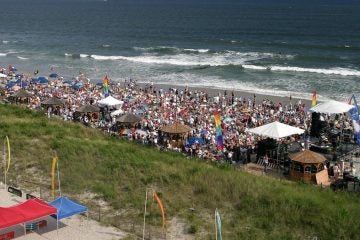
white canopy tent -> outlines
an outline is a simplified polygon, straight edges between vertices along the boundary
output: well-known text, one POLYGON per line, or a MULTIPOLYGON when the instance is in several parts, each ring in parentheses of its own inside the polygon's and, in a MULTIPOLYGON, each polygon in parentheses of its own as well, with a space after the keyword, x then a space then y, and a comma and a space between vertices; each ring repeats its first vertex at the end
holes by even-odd
POLYGON ((272 138, 277 140, 281 138, 297 134, 302 134, 306 131, 305 130, 300 128, 295 127, 275 121, 275 122, 270 123, 259 127, 253 128, 248 130, 248 132, 255 134, 272 138))
POLYGON ((310 109, 311 111, 319 113, 335 114, 348 112, 348 111, 354 107, 355 106, 346 103, 333 100, 329 101, 320 103, 310 109))
POLYGON ((109 96, 103 99, 98 101, 97 103, 101 106, 106 106, 113 107, 118 106, 123 104, 123 101, 118 100, 111 96, 109 96))

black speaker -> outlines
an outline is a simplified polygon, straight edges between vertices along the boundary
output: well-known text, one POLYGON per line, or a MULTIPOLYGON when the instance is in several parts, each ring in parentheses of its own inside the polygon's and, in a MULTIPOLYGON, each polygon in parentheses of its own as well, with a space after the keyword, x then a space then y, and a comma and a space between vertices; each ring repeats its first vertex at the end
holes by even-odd
POLYGON ((322 128, 322 124, 320 120, 320 113, 313 112, 312 115, 311 123, 310 134, 311 137, 319 137, 321 128, 322 128))

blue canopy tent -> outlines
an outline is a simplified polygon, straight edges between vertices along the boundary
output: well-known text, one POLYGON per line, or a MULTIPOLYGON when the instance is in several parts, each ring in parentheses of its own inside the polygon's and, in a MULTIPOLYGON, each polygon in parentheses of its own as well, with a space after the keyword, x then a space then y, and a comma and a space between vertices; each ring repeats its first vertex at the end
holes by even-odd
POLYGON ((53 216, 59 220, 65 218, 78 214, 84 213, 88 211, 88 208, 66 197, 62 196, 49 203, 50 205, 56 208, 57 208, 57 215, 53 216))

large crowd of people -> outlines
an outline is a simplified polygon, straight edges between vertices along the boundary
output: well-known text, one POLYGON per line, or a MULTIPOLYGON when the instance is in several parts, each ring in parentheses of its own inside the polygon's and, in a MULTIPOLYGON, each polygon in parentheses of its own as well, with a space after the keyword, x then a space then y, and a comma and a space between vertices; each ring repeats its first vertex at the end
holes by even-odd
MULTIPOLYGON (((309 132, 311 123, 311 113, 308 111, 309 107, 299 99, 290 99, 286 102, 275 102, 268 99, 257 99, 255 94, 247 98, 240 96, 235 91, 209 91, 205 89, 196 89, 185 87, 169 87, 157 86, 152 83, 140 84, 130 79, 123 82, 109 82, 109 94, 124 103, 115 107, 108 107, 100 106, 99 115, 83 114, 77 114, 75 109, 86 104, 97 105, 98 101, 104 98, 102 83, 93 83, 82 74, 72 80, 66 81, 60 77, 48 78, 40 83, 35 76, 31 78, 6 70, 2 72, 8 76, 0 78, 2 83, 2 98, 7 99, 22 88, 32 95, 24 102, 28 108, 36 110, 43 110, 48 117, 57 117, 67 121, 74 120, 79 121, 89 126, 101 129, 113 135, 146 144, 151 144, 163 149, 176 151, 210 160, 228 160, 232 162, 250 162, 250 155, 256 151, 261 137, 248 133, 248 129, 272 122, 277 121, 304 129, 309 132), (159 131, 165 126, 175 122, 179 122, 192 128, 185 136, 174 138, 159 131), (141 117, 141 121, 133 124, 122 125, 116 122, 117 114, 132 113, 141 117), (223 141, 223 148, 217 146, 214 116, 215 111, 222 117, 221 125, 223 141), (41 103, 52 97, 58 97, 65 102, 61 105, 45 105, 41 103), (190 143, 188 139, 198 139, 190 143)), ((351 121, 343 115, 334 118, 324 115, 322 120, 334 128, 342 129, 346 128, 351 129, 351 121)), ((288 144, 299 140, 299 136, 295 136, 282 141, 288 144)))

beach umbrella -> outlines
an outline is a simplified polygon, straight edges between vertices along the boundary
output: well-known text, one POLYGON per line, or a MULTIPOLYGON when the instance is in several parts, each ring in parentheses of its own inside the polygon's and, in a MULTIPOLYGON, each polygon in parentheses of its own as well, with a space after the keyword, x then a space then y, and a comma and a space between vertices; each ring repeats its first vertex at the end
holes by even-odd
POLYGON ((320 103, 310 109, 310 111, 320 113, 335 114, 348 112, 350 109, 354 108, 354 105, 350 105, 350 104, 333 100, 329 101, 320 103))
POLYGON ((78 90, 84 86, 80 83, 75 83, 72 87, 73 89, 78 90))
POLYGON ((37 78, 32 78, 31 81, 33 83, 38 83, 39 81, 39 79, 37 78))
POLYGON ((49 77, 52 78, 57 78, 58 76, 58 74, 56 73, 53 73, 49 74, 49 77))
POLYGON ((43 84, 47 84, 49 81, 44 77, 38 77, 38 83, 43 84))
POLYGON ((229 117, 227 117, 223 119, 223 122, 228 123, 233 121, 233 119, 229 117))
POLYGON ((9 89, 13 87, 14 85, 15 87, 15 83, 14 82, 10 82, 6 84, 5 87, 7 89, 9 89))
POLYGON ((15 78, 19 78, 18 79, 23 77, 23 74, 17 74, 16 73, 15 78))
POLYGON ((145 131, 140 129, 138 129, 134 132, 140 135, 146 136, 149 134, 145 131))

